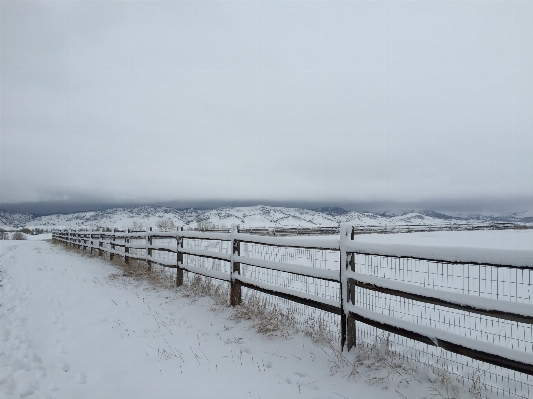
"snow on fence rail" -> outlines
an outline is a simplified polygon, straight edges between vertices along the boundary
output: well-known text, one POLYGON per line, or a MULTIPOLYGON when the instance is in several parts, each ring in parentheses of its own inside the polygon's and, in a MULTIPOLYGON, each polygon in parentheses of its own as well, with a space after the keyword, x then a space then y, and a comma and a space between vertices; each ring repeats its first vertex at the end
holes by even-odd
POLYGON ((184 271, 227 282, 230 286, 230 304, 235 306, 241 303, 244 289, 315 310, 320 313, 305 313, 306 317, 323 318, 325 314, 333 315, 329 327, 338 331, 342 348, 349 350, 359 341, 371 339, 378 334, 387 333, 395 353, 435 366, 444 358, 449 365, 439 367, 464 378, 464 369, 482 369, 488 391, 515 397, 529 397, 533 390, 533 311, 532 297, 533 251, 505 251, 426 247, 364 243, 355 240, 358 231, 347 223, 340 227, 340 239, 274 237, 242 233, 235 226, 228 232, 175 231, 171 232, 55 231, 52 238, 87 250, 123 256, 126 262, 131 258, 146 261, 150 267, 155 264, 176 270, 176 286, 182 285, 184 271))

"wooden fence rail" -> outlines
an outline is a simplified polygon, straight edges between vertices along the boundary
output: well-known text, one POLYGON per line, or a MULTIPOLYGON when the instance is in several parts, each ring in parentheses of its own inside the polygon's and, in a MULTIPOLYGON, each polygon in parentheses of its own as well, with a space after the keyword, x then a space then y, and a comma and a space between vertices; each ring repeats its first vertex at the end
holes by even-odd
MULTIPOLYGON (((533 322, 533 306, 532 302, 518 303, 418 286, 404 281, 368 275, 356 270, 356 256, 373 256, 396 260, 406 258, 405 254, 400 256, 374 254, 359 250, 355 238, 359 231, 349 224, 341 224, 340 239, 322 238, 292 238, 249 234, 239 231, 236 225, 228 232, 175 231, 169 232, 147 231, 81 231, 65 230, 53 232, 53 239, 89 251, 97 250, 100 256, 106 251, 111 258, 117 255, 124 257, 126 263, 131 259, 145 260, 150 267, 154 264, 176 269, 176 286, 183 285, 183 270, 230 283, 230 304, 235 307, 242 302, 242 287, 285 299, 340 316, 340 339, 342 348, 347 351, 356 345, 356 323, 361 323, 461 355, 528 375, 533 377, 533 352, 522 350, 517 350, 450 332, 443 329, 418 324, 364 308, 358 301, 356 290, 386 295, 390 297, 462 311, 466 314, 475 314, 524 324, 528 326, 530 335, 533 322), (332 270, 263 259, 243 254, 241 248, 244 243, 270 247, 330 251, 337 252, 341 270, 332 270), (333 300, 327 297, 259 281, 241 274, 241 265, 287 273, 324 282, 338 283, 340 300, 333 300), (214 260, 229 264, 229 273, 198 266, 184 261, 185 256, 214 260), (186 240, 226 242, 229 248, 228 252, 191 248, 183 245, 186 240), (153 255, 155 250, 176 254, 176 261, 169 261, 153 255), (176 245, 158 244, 157 239, 175 240, 176 245)), ((530 288, 533 275, 533 268, 529 265, 491 265, 485 267, 519 270, 528 274, 530 288)), ((440 264, 459 264, 469 266, 480 263, 466 261, 454 262, 436 259, 423 259, 427 261, 440 264)), ((524 342, 533 342, 533 336, 523 336, 524 342)))

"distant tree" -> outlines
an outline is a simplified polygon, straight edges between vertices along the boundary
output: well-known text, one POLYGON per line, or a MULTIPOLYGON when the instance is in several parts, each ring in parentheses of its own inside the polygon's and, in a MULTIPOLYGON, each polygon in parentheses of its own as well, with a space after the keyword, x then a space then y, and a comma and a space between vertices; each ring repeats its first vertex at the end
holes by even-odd
POLYGON ((176 229, 176 227, 172 219, 168 218, 167 219, 159 218, 157 222, 156 223, 156 228, 161 231, 171 231, 176 229))
POLYGON ((0 229, 0 240, 8 240, 9 238, 9 233, 5 231, 2 229, 0 229))
POLYGON ((208 230, 216 228, 216 226, 211 222, 207 220, 200 220, 198 221, 197 222, 197 229, 200 230, 208 230))
POLYGON ((17 231, 13 233, 11 239, 14 240, 26 240, 26 235, 21 231, 17 231))
POLYGON ((20 229, 19 231, 25 234, 31 235, 32 233, 32 231, 28 228, 25 227, 25 228, 20 229))
POLYGON ((137 221, 133 221, 132 225, 130 226, 130 230, 135 231, 140 231, 144 230, 144 228, 143 224, 137 221))

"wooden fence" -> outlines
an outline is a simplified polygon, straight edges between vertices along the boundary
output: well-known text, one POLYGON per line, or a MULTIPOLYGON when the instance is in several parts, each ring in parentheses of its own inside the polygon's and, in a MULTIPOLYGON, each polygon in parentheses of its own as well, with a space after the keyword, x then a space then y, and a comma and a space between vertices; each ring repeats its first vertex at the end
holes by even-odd
POLYGON ((234 225, 229 232, 176 231, 171 232, 91 231, 55 231, 52 238, 85 250, 107 252, 110 257, 122 255, 127 263, 131 259, 146 261, 149 267, 155 264, 176 270, 176 286, 183 285, 184 271, 227 282, 230 286, 230 304, 235 307, 241 303, 243 288, 284 299, 339 316, 340 343, 343 350, 350 350, 365 334, 361 326, 371 327, 453 353, 516 372, 512 380, 532 394, 533 358, 533 313, 532 296, 533 266, 517 264, 495 264, 464 259, 434 259, 413 255, 383 253, 369 250, 355 240, 358 232, 352 225, 342 224, 340 230, 340 238, 276 237, 243 233, 234 225), (261 270, 307 279, 304 283, 277 285, 266 279, 255 278, 261 270), (495 323, 500 332, 492 336, 481 327, 483 323, 487 325, 495 323), (288 260, 273 253, 273 248, 291 252, 288 260), (197 262, 203 259, 224 266, 208 268, 197 262), (512 340, 511 346, 499 337, 503 328, 512 340), (315 255, 309 256, 312 250, 320 251, 322 261, 318 262, 315 255), (174 254, 171 260, 154 254, 168 253, 174 254), (242 273, 243 266, 259 272, 242 273), (410 309, 420 309, 420 315, 409 314, 410 309), (298 261, 294 254, 308 254, 298 261), (195 248, 190 243, 204 243, 195 248), (327 294, 326 287, 335 294, 327 294))

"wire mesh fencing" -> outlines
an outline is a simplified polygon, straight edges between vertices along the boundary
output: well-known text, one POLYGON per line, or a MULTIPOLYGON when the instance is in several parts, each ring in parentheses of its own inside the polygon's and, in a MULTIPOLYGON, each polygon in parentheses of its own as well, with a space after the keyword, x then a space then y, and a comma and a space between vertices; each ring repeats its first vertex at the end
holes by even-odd
MULTIPOLYGON (((463 263, 359 253, 353 253, 352 268, 357 273, 439 291, 450 292, 514 303, 531 304, 533 268, 463 263)), ((524 353, 533 354, 533 327, 531 323, 504 319, 496 315, 483 314, 430 303, 355 285, 353 303, 359 308, 389 316, 421 326, 429 327, 490 344, 524 353)), ((378 336, 387 335, 394 356, 413 360, 428 366, 438 375, 453 374, 456 379, 468 381, 479 380, 484 389, 482 396, 496 396, 518 398, 527 398, 533 396, 533 379, 531 375, 481 361, 434 346, 363 323, 355 322, 356 340, 368 342, 378 336)))

